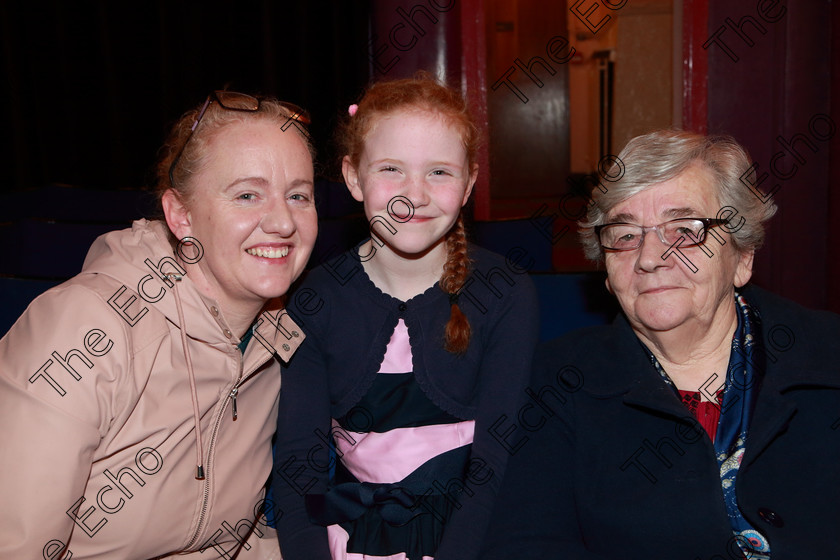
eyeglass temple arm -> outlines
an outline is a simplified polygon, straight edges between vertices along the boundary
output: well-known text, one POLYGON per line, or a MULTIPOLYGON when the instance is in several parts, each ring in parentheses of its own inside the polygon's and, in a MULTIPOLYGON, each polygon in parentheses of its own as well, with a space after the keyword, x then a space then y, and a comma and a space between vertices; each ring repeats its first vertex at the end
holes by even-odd
POLYGON ((174 187, 174 171, 195 130, 205 114, 210 104, 213 100, 213 94, 208 95, 192 126, 188 135, 180 150, 170 166, 169 173, 170 187, 174 187))

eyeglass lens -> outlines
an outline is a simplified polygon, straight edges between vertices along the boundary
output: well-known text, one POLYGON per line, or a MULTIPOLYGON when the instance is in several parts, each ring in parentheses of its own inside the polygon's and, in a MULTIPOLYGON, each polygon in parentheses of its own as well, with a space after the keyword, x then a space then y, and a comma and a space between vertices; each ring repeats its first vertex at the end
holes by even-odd
MULTIPOLYGON (((682 236, 685 239, 681 246, 688 247, 701 243, 705 236, 705 224, 700 220, 688 219, 669 221, 655 227, 664 243, 671 245, 678 242, 682 236)), ((640 246, 644 235, 644 230, 641 226, 630 224, 612 224, 604 227, 600 232, 601 242, 604 247, 613 249, 622 250, 634 249, 640 246)))
POLYGON ((257 111, 259 108, 259 100, 252 96, 236 92, 224 91, 216 91, 214 94, 216 100, 223 108, 231 110, 250 111, 257 111))

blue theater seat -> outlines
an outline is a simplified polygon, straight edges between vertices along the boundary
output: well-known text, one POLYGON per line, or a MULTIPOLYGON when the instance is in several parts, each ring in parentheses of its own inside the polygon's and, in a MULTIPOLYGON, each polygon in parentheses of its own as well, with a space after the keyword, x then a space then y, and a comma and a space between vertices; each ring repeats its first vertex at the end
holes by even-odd
POLYGON ((335 182, 324 179, 316 179, 314 187, 315 189, 315 199, 318 215, 320 219, 331 219, 352 216, 363 216, 363 205, 352 197, 344 183, 335 182))
MULTIPOLYGON (((40 189, 7 193, 0 196, 0 247, 4 247, 0 267, 0 332, 4 333, 38 294, 79 272, 91 243, 101 234, 130 226, 131 219, 150 214, 151 198, 141 191, 99 191, 53 185, 40 189)), ((603 286, 603 273, 556 274, 552 272, 552 244, 526 219, 468 222, 468 234, 477 244, 513 259, 514 265, 529 270, 538 289, 541 311, 541 339, 546 340, 576 328, 610 322, 619 308, 603 286)), ((360 211, 360 206, 347 195, 345 187, 337 183, 322 183, 321 188, 319 235, 308 267, 313 267, 353 246, 369 235, 368 225, 360 211)))
POLYGON ((357 244, 370 235, 367 223, 363 217, 356 218, 318 219, 319 230, 317 239, 308 263, 307 268, 313 268, 349 249, 357 244))
POLYGON ((46 279, 66 279, 80 272, 89 247, 98 236, 113 230, 129 227, 131 223, 92 223, 31 219, 24 219, 0 224, 0 247, 3 247, 3 257, 0 263, 0 274, 9 276, 46 279))
POLYGON ((522 267, 532 272, 552 272, 552 245, 549 239, 533 225, 529 219, 510 219, 508 220, 475 221, 467 225, 468 235, 478 245, 519 262, 522 267))
POLYGON ((28 218, 81 222, 129 222, 142 217, 152 217, 156 211, 156 198, 151 192, 137 189, 121 189, 105 190, 89 189, 59 184, 53 184, 38 188, 0 192, 0 223, 28 218))
POLYGON ((604 285, 604 272, 593 272, 591 273, 565 274, 532 274, 531 277, 536 286, 540 303, 541 328, 540 333, 541 340, 549 340, 569 331, 586 326, 609 324, 620 310, 613 296, 608 293, 604 285))
POLYGON ((42 280, 5 277, 0 276, 0 338, 5 334, 24 311, 32 300, 42 293, 60 283, 56 280, 42 280))
POLYGON ((43 292, 80 271, 89 247, 99 235, 113 230, 128 228, 134 219, 154 216, 155 198, 151 193, 140 190, 99 190, 55 184, 37 188, 0 192, 0 320, 0 334, 4 334, 33 299, 43 292))

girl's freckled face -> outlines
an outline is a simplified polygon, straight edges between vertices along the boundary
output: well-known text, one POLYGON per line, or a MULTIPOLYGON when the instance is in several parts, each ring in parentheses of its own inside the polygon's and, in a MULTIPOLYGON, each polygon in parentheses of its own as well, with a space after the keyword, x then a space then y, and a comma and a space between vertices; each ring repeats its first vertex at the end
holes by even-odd
POLYGON ((368 221, 374 220, 373 233, 385 244, 384 248, 403 254, 423 254, 442 245, 445 235, 453 226, 470 195, 476 174, 470 170, 460 131, 439 114, 418 110, 398 112, 378 118, 367 136, 358 169, 351 170, 348 186, 355 199, 363 202, 368 221), (385 220, 392 227, 375 223, 385 220))

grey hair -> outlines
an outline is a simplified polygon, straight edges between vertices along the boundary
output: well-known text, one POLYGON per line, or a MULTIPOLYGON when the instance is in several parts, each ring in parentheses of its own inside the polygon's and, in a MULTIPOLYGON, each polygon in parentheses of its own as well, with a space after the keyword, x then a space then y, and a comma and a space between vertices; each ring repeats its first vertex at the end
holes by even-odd
POLYGON ((661 130, 635 137, 629 141, 604 176, 605 180, 594 189, 585 220, 579 222, 581 239, 586 257, 594 261, 603 261, 604 253, 593 227, 606 223, 606 216, 615 206, 648 188, 677 177, 697 162, 713 177, 716 197, 722 208, 717 217, 733 220, 726 228, 739 252, 746 253, 756 250, 762 245, 765 234, 764 223, 778 210, 772 199, 762 201, 740 178, 748 173, 752 165, 748 153, 730 136, 708 136, 681 130, 661 130))

